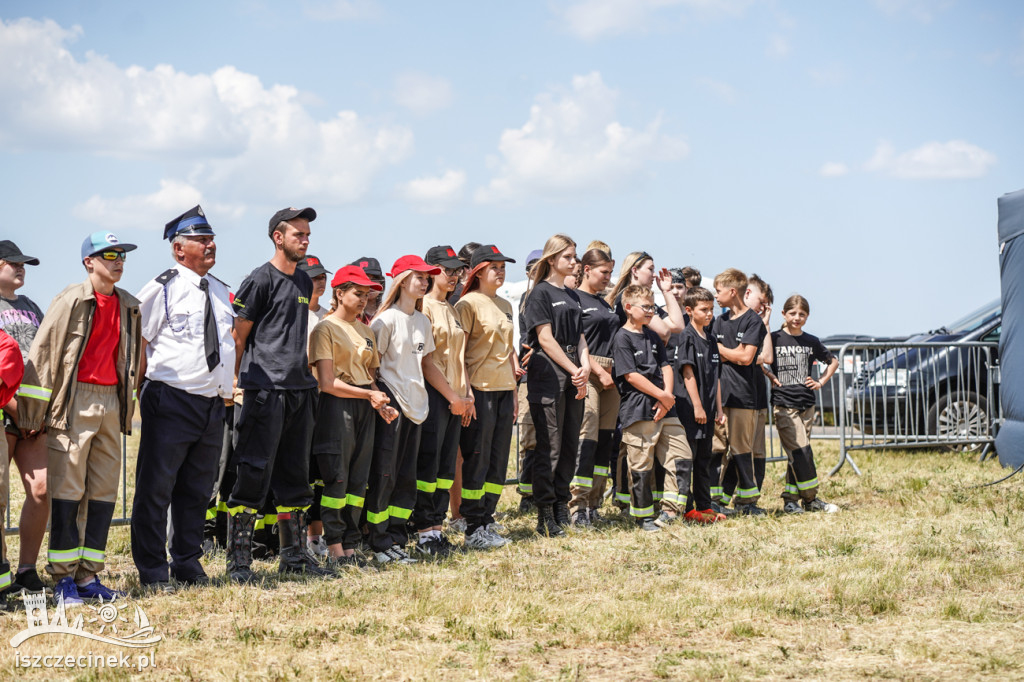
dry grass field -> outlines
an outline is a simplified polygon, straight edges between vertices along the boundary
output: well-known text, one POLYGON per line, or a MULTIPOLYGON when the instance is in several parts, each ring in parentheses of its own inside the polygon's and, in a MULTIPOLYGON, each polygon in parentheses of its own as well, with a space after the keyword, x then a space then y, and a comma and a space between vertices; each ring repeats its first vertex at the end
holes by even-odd
MULTIPOLYGON (((215 587, 139 599, 162 641, 155 648, 156 669, 140 674, 154 679, 303 680, 326 679, 700 680, 883 679, 948 680, 1024 678, 1024 475, 979 491, 970 487, 1004 475, 997 465, 961 454, 904 451, 858 453, 862 478, 847 469, 823 483, 822 495, 843 507, 840 514, 733 520, 710 527, 679 527, 657 534, 640 534, 605 507, 612 522, 600 531, 538 540, 530 519, 511 514, 505 520, 517 542, 503 549, 327 581, 277 580, 274 564, 257 564, 267 579, 261 588, 222 584, 223 554, 207 565, 215 587)), ((115 653, 115 647, 52 634, 23 643, 18 653, 115 653)), ((15 669, 13 648, 4 643, 9 660, 0 659, 0 677, 128 679, 126 670, 59 671, 15 669)), ((129 590, 137 584, 125 527, 111 533, 109 583, 129 590)), ((779 511, 781 464, 770 464, 764 506, 779 511)), ((0 615, 0 636, 5 642, 25 626, 24 614, 0 615)), ((823 470, 835 461, 835 444, 816 443, 823 470)), ((509 489, 501 506, 510 511, 519 498, 509 489)))

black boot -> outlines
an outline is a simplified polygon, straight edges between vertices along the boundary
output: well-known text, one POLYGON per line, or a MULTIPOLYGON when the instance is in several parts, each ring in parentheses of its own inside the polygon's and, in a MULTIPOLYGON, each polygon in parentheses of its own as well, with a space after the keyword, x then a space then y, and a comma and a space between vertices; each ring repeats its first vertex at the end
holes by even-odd
POLYGON ((257 515, 253 513, 241 512, 228 516, 227 531, 227 574, 230 580, 236 583, 245 584, 255 582, 257 578, 256 574, 251 570, 252 556, 252 537, 257 515))
POLYGON ((562 502, 557 502, 552 506, 552 511, 555 522, 562 528, 568 527, 570 524, 570 520, 566 503, 562 502))
POLYGON ((322 567, 316 559, 307 551, 305 543, 306 533, 306 526, 303 513, 298 511, 284 513, 279 513, 277 523, 280 542, 279 574, 301 574, 320 577, 332 577, 336 575, 335 571, 322 567))
POLYGON ((553 537, 563 536, 565 532, 555 519, 551 505, 537 505, 538 514, 538 518, 536 530, 538 534, 553 537))

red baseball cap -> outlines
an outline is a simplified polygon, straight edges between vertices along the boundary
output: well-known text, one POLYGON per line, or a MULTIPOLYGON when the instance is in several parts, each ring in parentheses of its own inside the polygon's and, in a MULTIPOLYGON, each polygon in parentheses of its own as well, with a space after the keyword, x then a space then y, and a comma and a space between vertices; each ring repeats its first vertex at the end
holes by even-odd
POLYGON ((351 265, 346 265, 338 270, 332 279, 331 286, 336 287, 344 283, 349 282, 362 286, 366 286, 376 291, 383 291, 383 286, 369 278, 361 267, 351 265))
POLYGON ((387 273, 387 276, 394 278, 407 271, 412 270, 425 273, 431 275, 436 275, 441 273, 441 268, 427 264, 419 255, 407 255, 401 257, 395 261, 391 271, 387 273))

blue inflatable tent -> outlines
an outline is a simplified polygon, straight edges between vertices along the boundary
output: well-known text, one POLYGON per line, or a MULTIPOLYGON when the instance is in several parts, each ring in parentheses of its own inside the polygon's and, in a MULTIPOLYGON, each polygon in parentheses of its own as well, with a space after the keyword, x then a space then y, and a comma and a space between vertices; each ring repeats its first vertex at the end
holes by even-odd
POLYGON ((998 228, 1002 307, 1002 329, 999 344, 999 353, 1001 368, 1000 397, 1005 421, 997 433, 996 448, 1002 465, 1016 468, 1024 464, 1024 189, 1003 196, 998 199, 998 228))

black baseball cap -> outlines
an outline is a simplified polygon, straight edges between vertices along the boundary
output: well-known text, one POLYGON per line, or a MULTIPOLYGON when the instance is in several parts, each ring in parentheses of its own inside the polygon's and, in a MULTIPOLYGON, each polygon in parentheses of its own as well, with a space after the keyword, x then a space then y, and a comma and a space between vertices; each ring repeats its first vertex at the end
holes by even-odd
POLYGON ((271 237, 275 229, 280 222, 290 220, 299 217, 303 218, 310 222, 314 221, 317 216, 316 211, 309 207, 301 209, 290 207, 276 212, 269 221, 268 234, 271 237))
POLYGON ((439 245, 429 249, 424 259, 426 263, 454 270, 464 268, 465 264, 459 259, 455 250, 449 245, 439 245))
POLYGON ((349 264, 362 268, 365 274, 372 279, 381 281, 385 280, 383 271, 378 260, 371 257, 361 257, 349 264))
POLYGON ((317 256, 307 255, 303 260, 298 263, 297 267, 305 272, 311 278, 321 275, 330 274, 330 271, 326 270, 322 262, 317 256))
POLYGON ((515 263, 515 259, 506 256, 493 244, 482 245, 475 250, 471 257, 470 264, 471 269, 475 268, 482 263, 504 261, 515 263))
POLYGON ((30 265, 40 265, 39 259, 31 256, 24 255, 16 244, 10 240, 2 240, 0 243, 0 260, 12 263, 22 263, 30 265))

